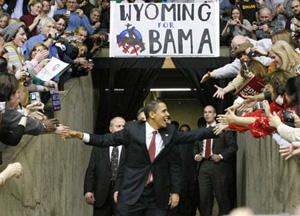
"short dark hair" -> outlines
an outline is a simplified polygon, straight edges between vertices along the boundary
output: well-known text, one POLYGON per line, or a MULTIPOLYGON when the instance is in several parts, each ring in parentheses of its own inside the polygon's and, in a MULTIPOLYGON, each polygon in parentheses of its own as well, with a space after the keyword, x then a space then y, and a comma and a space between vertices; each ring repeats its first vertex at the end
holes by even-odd
POLYGON ((15 94, 18 89, 18 82, 14 75, 8 73, 2 72, 0 72, 0 101, 3 102, 9 101, 12 95, 15 94))
POLYGON ((137 112, 136 117, 138 117, 140 113, 144 112, 144 107, 143 107, 139 108, 139 110, 137 112))
POLYGON ((56 21, 54 22, 58 22, 61 18, 62 19, 66 22, 65 23, 67 27, 68 23, 69 20, 67 16, 61 14, 57 14, 53 16, 53 19, 56 21))
POLYGON ((144 108, 144 112, 147 120, 149 118, 149 114, 152 110, 152 112, 156 112, 157 108, 159 103, 165 103, 161 100, 150 100, 152 101, 148 102, 144 108))
POLYGON ((190 132, 191 128, 188 124, 183 124, 179 127, 179 131, 182 131, 182 128, 186 127, 187 129, 188 132, 189 130, 190 132))

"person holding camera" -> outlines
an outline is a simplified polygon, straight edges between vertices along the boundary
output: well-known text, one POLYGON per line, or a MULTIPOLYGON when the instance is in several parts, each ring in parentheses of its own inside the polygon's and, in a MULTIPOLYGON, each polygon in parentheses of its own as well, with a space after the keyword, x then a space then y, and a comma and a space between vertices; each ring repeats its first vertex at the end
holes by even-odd
POLYGON ((44 133, 51 133, 62 134, 67 128, 59 123, 57 119, 48 119, 46 118, 41 121, 35 118, 37 111, 43 110, 43 104, 39 102, 27 106, 25 110, 20 104, 20 95, 18 89, 18 82, 14 76, 14 75, 6 73, 0 73, 0 101, 7 101, 5 106, 5 110, 2 114, 1 125, 1 132, 8 132, 5 134, 13 133, 16 128, 21 124, 24 126, 24 130, 22 134, 37 135, 44 133))
POLYGON ((227 23, 222 32, 221 36, 223 37, 229 35, 227 36, 233 37, 237 35, 250 36, 251 36, 252 28, 250 23, 248 20, 244 19, 243 18, 241 11, 238 7, 234 7, 231 11, 231 17, 227 22, 227 23))
POLYGON ((291 5, 291 7, 293 15, 287 22, 285 28, 286 26, 286 30, 288 30, 292 32, 296 32, 299 31, 300 25, 300 1, 298 0, 292 0, 291 5))
POLYGON ((289 126, 286 122, 284 123, 276 113, 270 113, 269 117, 270 121, 269 119, 270 126, 275 127, 280 135, 285 139, 290 142, 299 142, 300 140, 299 116, 300 114, 300 77, 296 76, 291 78, 287 81, 285 89, 286 89, 286 97, 289 102, 295 106, 296 106, 296 113, 290 112, 286 114, 286 118, 288 118, 295 124, 289 126))
MULTIPOLYGON (((258 22, 253 22, 252 28, 255 33, 255 35, 258 41, 259 40, 265 38, 271 38, 271 35, 274 31, 273 26, 279 26, 277 25, 281 23, 273 22, 272 18, 272 13, 270 9, 266 7, 259 9, 258 18, 258 22)), ((282 25, 281 30, 280 28, 278 29, 277 27, 276 31, 284 30, 284 25, 282 25)))

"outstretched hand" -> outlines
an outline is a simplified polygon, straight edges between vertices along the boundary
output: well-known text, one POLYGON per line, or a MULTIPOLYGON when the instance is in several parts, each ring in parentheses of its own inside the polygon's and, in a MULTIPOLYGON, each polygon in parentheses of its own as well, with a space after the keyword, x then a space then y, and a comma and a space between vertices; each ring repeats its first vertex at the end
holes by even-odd
POLYGON ((236 116, 233 110, 229 109, 226 110, 228 111, 224 114, 219 114, 217 117, 217 121, 220 123, 229 125, 229 124, 233 122, 236 116))
POLYGON ((280 117, 275 113, 277 112, 273 112, 273 114, 270 113, 268 116, 269 116, 269 125, 272 127, 276 128, 281 124, 281 120, 280 117))
POLYGON ((218 85, 214 85, 215 88, 217 88, 217 90, 214 94, 213 97, 218 98, 223 100, 226 93, 224 89, 224 88, 219 87, 218 85))
POLYGON ((229 128, 229 125, 225 123, 219 123, 214 127, 213 131, 215 135, 219 135, 220 134, 225 130, 229 128))
POLYGON ((69 130, 64 131, 63 135, 62 133, 62 138, 65 139, 76 138, 81 139, 83 138, 83 134, 82 132, 68 129, 69 130))
POLYGON ((257 100, 255 96, 251 96, 250 95, 246 96, 243 96, 245 99, 237 109, 237 111, 243 112, 247 112, 252 111, 252 110, 254 106, 257 102, 257 100))
POLYGON ((204 83, 205 82, 211 78, 211 73, 209 70, 207 73, 202 76, 200 83, 204 83))
POLYGON ((293 142, 291 145, 286 147, 280 148, 279 152, 280 152, 282 157, 286 160, 287 160, 296 155, 299 155, 300 153, 300 142, 293 142))

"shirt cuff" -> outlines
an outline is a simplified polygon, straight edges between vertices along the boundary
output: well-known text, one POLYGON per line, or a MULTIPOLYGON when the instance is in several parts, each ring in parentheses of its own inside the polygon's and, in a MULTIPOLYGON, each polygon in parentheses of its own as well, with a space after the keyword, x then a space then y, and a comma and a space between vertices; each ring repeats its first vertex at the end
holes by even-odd
POLYGON ((89 143, 90 141, 90 134, 86 133, 83 133, 83 136, 82 141, 86 143, 89 143))
POLYGON ((222 155, 221 154, 218 154, 220 157, 222 161, 224 159, 222 155))

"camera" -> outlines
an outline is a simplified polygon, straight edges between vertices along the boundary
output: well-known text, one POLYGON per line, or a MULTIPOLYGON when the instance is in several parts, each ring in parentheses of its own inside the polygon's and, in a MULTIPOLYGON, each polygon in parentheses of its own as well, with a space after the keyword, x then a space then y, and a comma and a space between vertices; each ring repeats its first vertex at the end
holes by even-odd
POLYGON ((250 58, 252 58, 257 56, 257 53, 255 51, 251 50, 247 53, 247 56, 250 58))
POLYGON ((57 32, 53 34, 49 33, 48 36, 49 39, 58 40, 59 38, 59 32, 58 34, 57 32))
POLYGON ((101 46, 102 47, 106 46, 108 43, 108 34, 105 32, 100 32, 96 34, 92 37, 93 42, 96 44, 101 46))
POLYGON ((41 102, 40 93, 38 92, 31 92, 30 95, 30 103, 39 102, 41 102))
POLYGON ((293 112, 285 110, 282 112, 283 119, 285 123, 289 126, 294 127, 294 121, 293 112))
POLYGON ((27 67, 25 70, 25 77, 23 82, 23 86, 27 87, 30 83, 31 81, 31 73, 30 75, 29 70, 27 67))

